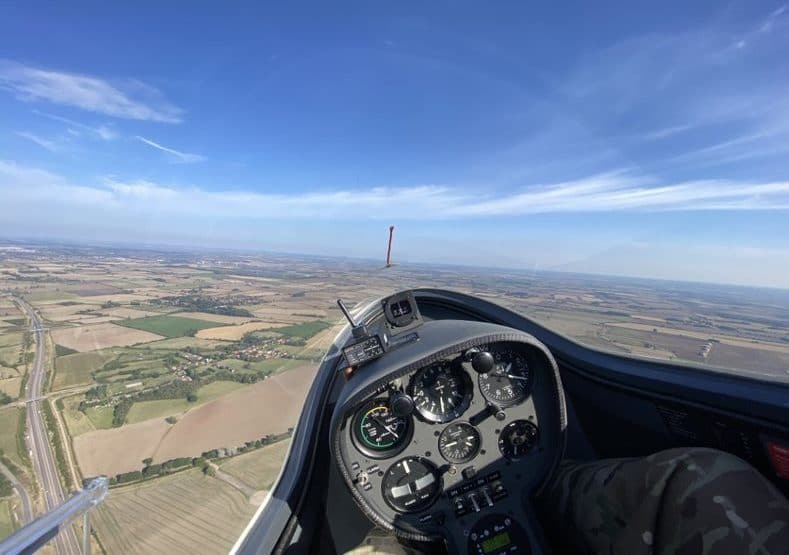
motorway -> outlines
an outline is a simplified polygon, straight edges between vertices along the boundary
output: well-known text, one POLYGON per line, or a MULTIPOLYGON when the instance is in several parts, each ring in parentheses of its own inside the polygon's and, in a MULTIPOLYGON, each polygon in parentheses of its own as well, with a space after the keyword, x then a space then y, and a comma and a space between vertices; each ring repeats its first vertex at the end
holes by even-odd
MULTIPOLYGON (((22 309, 30 319, 36 347, 35 355, 25 392, 27 400, 27 440, 32 456, 35 471, 43 491, 47 511, 51 511, 66 499, 59 477, 54 455, 49 442, 49 438, 41 412, 41 403, 47 401, 41 399, 46 378, 46 331, 42 329, 40 319, 31 306, 21 299, 15 298, 22 309)), ((67 526, 58 536, 54 542, 58 554, 77 555, 82 552, 73 526, 67 526)))

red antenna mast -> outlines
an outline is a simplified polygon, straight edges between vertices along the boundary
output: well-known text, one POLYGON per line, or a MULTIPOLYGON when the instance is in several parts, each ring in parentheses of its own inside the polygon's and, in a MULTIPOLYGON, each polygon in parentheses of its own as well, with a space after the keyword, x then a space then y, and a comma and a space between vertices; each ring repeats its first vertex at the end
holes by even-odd
POLYGON ((394 226, 389 226, 389 239, 386 260, 386 266, 387 268, 392 266, 391 261, 391 251, 393 238, 394 226))

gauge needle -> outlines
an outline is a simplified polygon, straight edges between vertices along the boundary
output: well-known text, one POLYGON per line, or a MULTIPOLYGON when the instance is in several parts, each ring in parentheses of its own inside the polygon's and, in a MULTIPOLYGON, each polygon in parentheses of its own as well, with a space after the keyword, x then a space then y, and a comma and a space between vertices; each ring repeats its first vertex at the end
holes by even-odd
POLYGON ((388 425, 378 417, 373 415, 373 419, 388 432, 392 435, 393 435, 395 439, 399 439, 399 436, 390 425, 388 425))
POLYGON ((457 444, 458 442, 456 441, 454 441, 444 445, 445 448, 448 448, 453 446, 457 444))
POLYGON ((439 397, 441 408, 442 413, 445 412, 444 402, 443 397, 439 397))
POLYGON ((505 374, 506 377, 512 379, 527 381, 528 381, 528 378, 511 374, 505 374))

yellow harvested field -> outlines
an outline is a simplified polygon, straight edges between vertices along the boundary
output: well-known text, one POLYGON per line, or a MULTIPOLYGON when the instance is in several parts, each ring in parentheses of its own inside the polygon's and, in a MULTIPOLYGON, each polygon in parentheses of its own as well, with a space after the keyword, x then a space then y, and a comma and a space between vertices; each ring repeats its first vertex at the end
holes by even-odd
POLYGON ((237 478, 246 484, 257 490, 270 490, 278 476, 288 451, 291 440, 288 438, 259 449, 233 457, 219 466, 221 470, 237 478))
POLYGON ((137 484, 114 489, 96 513, 94 522, 99 538, 108 553, 140 554, 163 553, 172 555, 211 554, 224 554, 230 550, 256 509, 242 493, 218 479, 203 475, 199 470, 191 470, 137 484))
POLYGON ((22 378, 20 377, 12 377, 12 378, 0 380, 0 391, 4 392, 12 397, 17 398, 19 395, 22 378))
POLYGON ((335 325, 320 332, 308 340, 305 349, 316 350, 323 352, 327 351, 336 337, 346 324, 344 321, 336 324, 335 325))
POLYGON ((301 411, 305 396, 315 376, 317 365, 305 365, 289 370, 203 405, 189 412, 175 424, 156 450, 154 460, 159 462, 181 456, 196 456, 213 448, 238 446, 266 435, 284 432, 295 424, 301 411))
POLYGON ((83 475, 116 474, 142 468, 142 459, 151 457, 157 462, 185 456, 198 456, 205 451, 222 447, 235 447, 270 434, 285 432, 296 423, 305 397, 317 369, 317 365, 305 365, 289 370, 200 406, 188 412, 174 425, 168 425, 163 418, 156 418, 118 428, 98 430, 82 434, 74 438, 74 450, 83 475))
POLYGON ((232 316, 222 315, 200 312, 178 312, 169 314, 172 316, 197 319, 212 322, 227 324, 242 324, 255 319, 254 317, 232 316))
POLYGON ((115 319, 138 318, 159 314, 156 312, 141 310, 125 307, 117 307, 119 308, 104 309, 100 312, 115 319))
POLYGON ((60 305, 49 305, 40 308, 40 311, 45 319, 57 322, 71 320, 80 316, 76 314, 81 311, 92 310, 96 309, 96 306, 87 304, 76 304, 74 305, 68 305, 64 306, 60 305))
POLYGON ((117 428, 97 430, 81 434, 73 438, 73 444, 78 464, 84 476, 93 476, 101 474, 112 476, 119 473, 142 469, 142 460, 153 455, 158 445, 170 427, 162 417, 138 423, 117 428))
POLYGON ((196 337, 203 339, 209 339, 227 341, 238 341, 246 334, 253 331, 264 330, 283 326, 282 324, 265 322, 248 322, 248 323, 232 326, 224 326, 220 327, 203 329, 197 332, 196 337))
POLYGON ((68 328, 52 329, 51 334, 55 343, 59 344, 79 352, 83 352, 117 346, 126 346, 160 340, 161 336, 148 332, 125 327, 109 323, 102 323, 68 328))
POLYGON ((280 325, 286 325, 300 323, 311 318, 303 317, 305 316, 294 315, 294 313, 309 312, 309 309, 298 309, 294 307, 279 307, 268 304, 247 307, 255 316, 266 321, 278 323, 280 325))
POLYGON ((10 367, 0 364, 0 379, 4 379, 11 378, 19 376, 19 371, 15 368, 10 367))
POLYGON ((714 332, 710 333, 697 332, 647 324, 627 323, 609 323, 604 324, 608 326, 641 331, 651 332, 655 330, 659 333, 684 337, 696 338, 705 341, 712 339, 718 340, 722 343, 739 347, 770 351, 785 354, 789 354, 789 344, 781 344, 750 340, 718 334, 714 332))

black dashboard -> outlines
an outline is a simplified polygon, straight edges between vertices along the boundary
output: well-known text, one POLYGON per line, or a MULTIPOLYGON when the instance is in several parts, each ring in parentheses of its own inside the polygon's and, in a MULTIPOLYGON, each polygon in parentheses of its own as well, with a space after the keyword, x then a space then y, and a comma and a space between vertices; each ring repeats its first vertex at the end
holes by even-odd
POLYGON ((430 321, 409 332, 407 339, 350 375, 335 407, 331 428, 332 455, 355 501, 369 519, 403 538, 422 541, 445 540, 449 551, 484 554, 544 552, 544 542, 532 508, 532 500, 560 460, 564 448, 566 416, 563 393, 556 363, 546 347, 529 334, 495 324, 457 320, 430 321))

